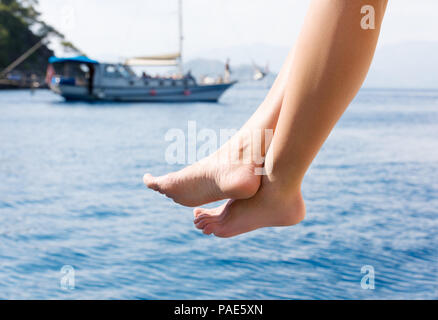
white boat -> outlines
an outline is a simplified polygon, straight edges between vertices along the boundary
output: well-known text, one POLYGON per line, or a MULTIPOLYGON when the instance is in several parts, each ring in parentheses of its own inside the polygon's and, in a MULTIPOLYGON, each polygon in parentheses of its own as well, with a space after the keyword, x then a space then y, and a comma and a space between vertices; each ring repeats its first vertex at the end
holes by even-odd
POLYGON ((175 102, 186 102, 203 101, 216 102, 224 92, 237 82, 202 84, 198 84, 195 78, 188 74, 182 77, 168 78, 140 77, 136 75, 128 65, 120 64, 99 63, 99 62, 80 56, 71 58, 60 58, 52 57, 49 61, 53 67, 55 73, 51 78, 50 86, 51 90, 63 96, 66 100, 105 101, 116 101, 175 102))
POLYGON ((258 65, 253 62, 253 67, 254 71, 253 78, 255 81, 259 81, 265 78, 268 73, 269 73, 269 69, 268 64, 266 65, 264 70, 261 69, 258 65))
POLYGON ((179 53, 156 56, 140 57, 128 59, 123 63, 101 63, 84 56, 70 57, 66 58, 50 57, 47 79, 51 90, 63 96, 66 100, 109 101, 176 102, 186 102, 203 101, 216 102, 226 90, 237 82, 219 77, 217 81, 199 84, 193 76, 189 73, 184 74, 182 64, 183 37, 182 32, 182 0, 179 0, 179 53), (178 72, 169 77, 152 77, 145 74, 139 76, 134 72, 132 66, 178 66, 178 72))

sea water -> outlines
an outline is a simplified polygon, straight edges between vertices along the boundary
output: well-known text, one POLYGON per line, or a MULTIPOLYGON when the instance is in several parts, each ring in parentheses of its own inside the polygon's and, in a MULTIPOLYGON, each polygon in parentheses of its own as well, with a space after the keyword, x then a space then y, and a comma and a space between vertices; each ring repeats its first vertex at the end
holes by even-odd
POLYGON ((362 89, 333 131, 309 170, 303 183, 303 192, 307 207, 307 218, 297 226, 285 228, 267 228, 229 239, 222 239, 204 235, 194 227, 192 209, 183 207, 143 186, 142 177, 146 171, 158 175, 182 168, 182 164, 170 164, 164 159, 169 143, 164 137, 170 128, 187 131, 188 121, 195 121, 198 129, 238 129, 259 105, 269 88, 264 84, 242 83, 229 90, 218 103, 165 104, 145 103, 66 103, 50 91, 0 91, 0 298, 33 299, 395 299, 438 299, 438 90, 362 89))

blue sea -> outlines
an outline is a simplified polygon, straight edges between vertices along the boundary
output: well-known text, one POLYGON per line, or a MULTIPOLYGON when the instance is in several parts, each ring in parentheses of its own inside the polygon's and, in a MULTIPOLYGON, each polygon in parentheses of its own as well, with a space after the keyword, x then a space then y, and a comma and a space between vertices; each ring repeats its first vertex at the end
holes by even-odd
POLYGON ((193 225, 192 209, 180 206, 142 186, 142 177, 145 172, 160 174, 179 169, 182 165, 170 165, 165 160, 165 152, 170 143, 163 138, 170 128, 178 128, 186 132, 188 121, 196 121, 198 129, 238 129, 259 105, 268 90, 267 84, 242 83, 229 90, 218 103, 167 104, 127 103, 67 103, 49 91, 0 91, 0 298, 5 299, 438 299, 438 90, 378 89, 362 89, 333 131, 312 165, 304 181, 303 190, 308 212, 305 221, 292 228, 267 228, 229 239, 204 236, 193 225))

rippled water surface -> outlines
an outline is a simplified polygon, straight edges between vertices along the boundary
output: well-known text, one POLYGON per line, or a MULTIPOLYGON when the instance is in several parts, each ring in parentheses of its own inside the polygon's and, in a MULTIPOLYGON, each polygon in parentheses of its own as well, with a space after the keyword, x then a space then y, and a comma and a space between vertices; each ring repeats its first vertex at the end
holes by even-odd
POLYGON ((65 103, 49 91, 39 91, 32 95, 27 91, 0 91, 0 298, 43 299, 324 299, 438 298, 438 91, 422 90, 362 90, 334 130, 307 174, 303 185, 308 214, 303 224, 288 228, 268 228, 230 239, 219 239, 202 235, 192 224, 192 211, 143 188, 142 175, 147 171, 158 175, 181 167, 165 163, 164 155, 169 143, 163 139, 169 128, 187 129, 187 121, 195 119, 198 128, 238 128, 256 108, 267 92, 266 87, 241 84, 225 94, 219 104, 101 104, 65 103), (75 289, 61 290, 61 267, 71 264, 75 271, 75 289), (375 290, 363 290, 361 267, 371 265, 375 272, 375 290))

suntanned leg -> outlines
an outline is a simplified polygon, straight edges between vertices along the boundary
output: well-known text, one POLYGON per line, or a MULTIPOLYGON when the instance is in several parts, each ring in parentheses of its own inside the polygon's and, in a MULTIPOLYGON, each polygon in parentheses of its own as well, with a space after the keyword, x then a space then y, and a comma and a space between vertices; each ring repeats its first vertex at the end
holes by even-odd
POLYGON ((263 227, 292 225, 301 221, 305 215, 305 206, 301 193, 301 182, 308 168, 332 129, 356 94, 365 78, 374 54, 387 1, 383 0, 314 0, 311 4, 302 30, 298 40, 275 133, 266 158, 267 175, 263 176, 260 189, 252 198, 244 200, 231 200, 223 206, 212 210, 198 208, 194 210, 196 226, 206 234, 214 234, 221 237, 229 237, 263 227), (361 7, 365 5, 372 5, 375 10, 375 29, 362 29, 360 24, 362 16, 361 7))
POLYGON ((238 199, 244 199, 253 196, 259 188, 261 176, 254 173, 256 169, 264 164, 253 157, 254 152, 264 157, 270 140, 265 141, 264 129, 275 129, 284 94, 288 73, 290 69, 293 53, 292 49, 268 94, 263 102, 256 111, 235 136, 234 136, 216 152, 205 159, 183 169, 160 177, 154 177, 148 173, 142 178, 147 187, 164 194, 176 202, 186 206, 197 206, 216 201, 229 198, 238 199), (260 132, 260 139, 253 139, 260 132))

